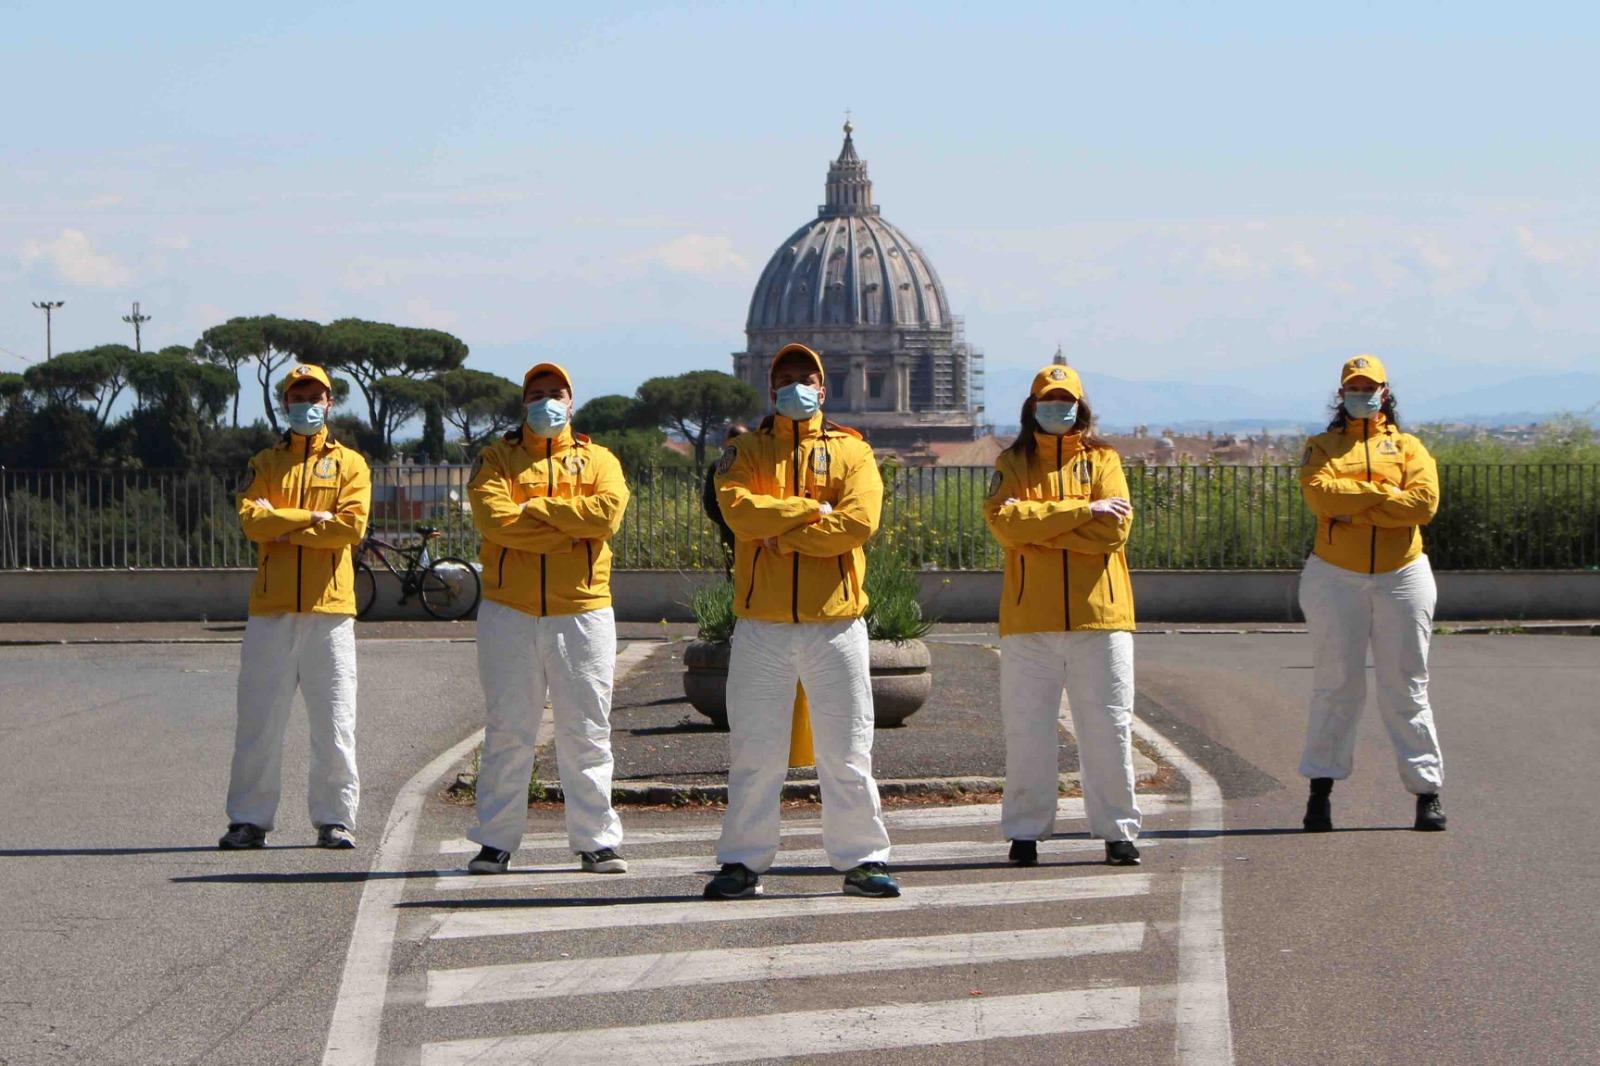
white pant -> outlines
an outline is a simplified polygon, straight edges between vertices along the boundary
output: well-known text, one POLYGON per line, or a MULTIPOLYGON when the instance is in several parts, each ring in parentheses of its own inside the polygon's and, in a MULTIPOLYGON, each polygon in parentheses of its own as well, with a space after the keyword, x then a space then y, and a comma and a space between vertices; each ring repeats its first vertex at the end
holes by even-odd
POLYGON ((547 691, 553 708, 554 738, 569 843, 574 851, 594 851, 622 844, 622 824, 611 803, 613 763, 609 723, 616 652, 614 613, 610 607, 576 614, 538 617, 486 600, 480 605, 477 622, 478 664, 487 707, 486 731, 476 786, 477 826, 467 834, 474 841, 497 850, 515 852, 526 828, 529 784, 547 691))
POLYGON ((314 826, 338 824, 354 829, 359 798, 359 783, 355 755, 357 680, 354 617, 344 615, 289 613, 249 616, 245 630, 237 688, 236 736, 226 807, 230 823, 248 823, 272 830, 279 801, 283 738, 296 689, 300 689, 308 714, 310 749, 308 808, 314 826))
POLYGON ((781 788, 786 776, 797 681, 803 685, 809 702, 816 768, 821 790, 823 847, 831 865, 842 872, 865 862, 888 862, 890 847, 871 764, 874 717, 869 668, 869 645, 864 621, 788 624, 740 619, 733 634, 727 693, 730 745, 729 800, 717 852, 718 863, 741 863, 759 874, 771 868, 779 846, 781 788))
POLYGON ((1313 556, 1307 562, 1299 585, 1299 600, 1314 647, 1314 676, 1307 737, 1299 772, 1307 778, 1346 779, 1351 773, 1357 723, 1366 701, 1366 656, 1371 646, 1380 715, 1395 750, 1400 777, 1412 794, 1438 793, 1442 785, 1442 757, 1427 693, 1427 659, 1437 587, 1426 555, 1395 571, 1371 575, 1348 571, 1313 556))
POLYGON ((1134 692, 1133 634, 1125 631, 1081 631, 1017 634, 1001 638, 1001 704, 1007 755, 1001 829, 1008 840, 1044 840, 1053 835, 1059 788, 1059 714, 1063 685, 1067 692, 1079 760, 1088 823, 1092 836, 1113 841, 1135 839, 1141 827, 1141 813, 1136 804, 1131 739, 1134 692))

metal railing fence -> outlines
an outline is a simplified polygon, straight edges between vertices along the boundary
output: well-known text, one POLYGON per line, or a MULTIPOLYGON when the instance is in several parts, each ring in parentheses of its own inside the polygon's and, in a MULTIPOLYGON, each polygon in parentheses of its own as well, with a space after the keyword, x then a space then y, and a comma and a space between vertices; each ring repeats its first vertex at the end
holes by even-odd
MULTIPOLYGON (((223 567, 254 566, 255 550, 238 529, 234 483, 222 475, 201 471, 0 471, 0 569, 223 567)), ((1294 466, 1130 466, 1125 468, 1136 514, 1127 552, 1134 568, 1283 569, 1300 567, 1313 539, 1315 521, 1303 503, 1294 466)), ((1436 569, 1600 569, 1600 463, 1538 463, 1441 466, 1441 510, 1423 536, 1436 569)), ((916 567, 946 570, 998 568, 1003 556, 984 522, 983 505, 992 471, 987 467, 899 467, 886 465, 883 525, 916 567)), ((613 542, 616 567, 628 569, 713 569, 723 565, 718 531, 701 512, 701 479, 688 471, 652 470, 630 478, 632 497, 621 531, 613 542)), ((467 466, 380 466, 373 469, 372 531, 389 542, 408 543, 421 523, 444 531, 434 553, 475 558, 479 542, 467 503, 467 466)))

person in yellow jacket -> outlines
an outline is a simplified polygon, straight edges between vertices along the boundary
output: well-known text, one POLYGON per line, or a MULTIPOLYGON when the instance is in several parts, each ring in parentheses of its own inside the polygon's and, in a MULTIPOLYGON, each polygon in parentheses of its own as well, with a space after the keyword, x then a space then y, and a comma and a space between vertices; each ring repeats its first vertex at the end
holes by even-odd
POLYGON ((365 458, 331 438, 325 424, 332 405, 332 381, 321 367, 299 364, 281 383, 290 428, 276 445, 253 456, 239 497, 238 512, 245 535, 258 546, 258 570, 251 592, 238 681, 236 734, 226 806, 230 826, 218 845, 226 850, 261 847, 274 824, 279 799, 282 742, 295 691, 299 688, 307 708, 311 750, 309 809, 320 847, 351 848, 360 792, 355 753, 357 694, 353 552, 365 534, 371 499, 371 475, 365 458))
POLYGON ((1053 836, 1059 787, 1058 724, 1063 686, 1068 694, 1090 832, 1105 841, 1107 863, 1137 866, 1141 813, 1135 801, 1131 733, 1134 692, 1134 606, 1125 550, 1133 508, 1117 451, 1091 434, 1092 415, 1079 375, 1069 366, 1053 364, 1038 371, 1021 411, 1019 437, 999 456, 984 505, 989 528, 1006 552, 1001 612, 1001 702, 1007 757, 1002 823, 1013 863, 1035 865, 1038 842, 1053 836))
POLYGON ((622 873, 628 867, 619 853, 623 828, 611 801, 613 763, 609 723, 616 652, 616 634, 609 579, 612 559, 609 542, 619 529, 630 494, 615 455, 572 429, 573 392, 570 374, 556 363, 539 363, 524 375, 524 423, 484 449, 476 461, 468 493, 479 534, 485 596, 477 617, 478 662, 488 719, 476 787, 477 826, 467 835, 483 847, 469 865, 471 873, 504 873, 522 838, 527 816, 527 791, 547 692, 553 708, 555 744, 569 843, 585 872, 622 873))
POLYGON ((1370 645, 1380 714, 1393 745, 1402 782, 1415 797, 1415 829, 1444 830, 1446 823, 1439 797, 1442 784, 1442 756, 1427 692, 1427 660, 1437 588, 1422 542, 1421 527, 1431 521, 1440 503, 1436 462, 1416 437, 1401 431, 1386 369, 1377 356, 1360 354, 1343 364, 1334 418, 1326 431, 1307 442, 1299 476, 1306 502, 1317 518, 1316 545, 1303 570, 1298 596, 1314 646, 1314 675, 1307 738, 1299 773, 1311 780, 1304 829, 1314 832, 1331 831, 1331 787, 1351 773, 1357 722, 1366 700, 1366 659, 1370 645))
POLYGON ((757 895, 779 847, 779 802, 786 771, 796 684, 803 684, 810 706, 815 758, 822 798, 824 850, 835 869, 845 872, 845 893, 877 897, 897 896, 900 888, 887 869, 889 843, 871 763, 874 716, 870 683, 864 546, 879 526, 883 487, 872 450, 859 433, 824 419, 825 377, 820 356, 803 345, 791 344, 778 351, 770 368, 770 394, 776 409, 758 428, 729 442, 716 465, 716 488, 722 517, 735 535, 735 624, 727 685, 730 755, 728 806, 717 850, 721 870, 705 887, 706 898, 723 899, 757 895))

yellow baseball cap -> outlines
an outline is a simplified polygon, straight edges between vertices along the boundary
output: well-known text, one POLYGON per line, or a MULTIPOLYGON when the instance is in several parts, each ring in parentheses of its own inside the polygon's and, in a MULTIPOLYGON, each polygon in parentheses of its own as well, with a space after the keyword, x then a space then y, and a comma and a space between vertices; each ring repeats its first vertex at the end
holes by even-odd
POLYGON ((569 374, 561 365, 551 362, 541 362, 528 370, 524 377, 523 388, 525 393, 530 381, 540 374, 549 373, 559 377, 570 391, 572 391, 572 381, 569 374))
POLYGON ((1034 376, 1030 392, 1032 397, 1038 398, 1048 391, 1056 389, 1064 389, 1076 399, 1083 398, 1083 387, 1080 377, 1072 367, 1060 364, 1052 364, 1044 367, 1034 376))
POLYGON ((293 367, 279 384, 279 391, 286 391, 291 386, 303 380, 312 380, 319 383, 331 392, 333 388, 331 379, 325 370, 319 366, 307 364, 301 364, 293 367))
POLYGON ((1387 384, 1388 380, 1386 370, 1382 362, 1375 355, 1363 354, 1354 357, 1343 364, 1340 380, 1342 387, 1355 377, 1366 377, 1380 384, 1387 384))
POLYGON ((792 343, 784 346, 774 356, 769 366, 769 384, 773 373, 780 362, 791 356, 800 355, 807 359, 814 367, 817 373, 825 377, 825 369, 819 354, 805 345, 797 343, 792 343))

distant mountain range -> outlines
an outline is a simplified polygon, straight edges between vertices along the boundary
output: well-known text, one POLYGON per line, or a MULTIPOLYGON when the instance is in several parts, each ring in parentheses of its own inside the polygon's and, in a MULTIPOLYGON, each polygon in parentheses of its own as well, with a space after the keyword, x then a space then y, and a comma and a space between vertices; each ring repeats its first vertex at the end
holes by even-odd
MULTIPOLYGON (((1138 381, 1097 374, 1092 379, 1090 395, 1098 418, 1108 430, 1121 431, 1143 424, 1154 434, 1169 428, 1180 433, 1215 431, 1283 434, 1321 428, 1334 391, 1287 387, 1271 393, 1256 386, 1174 380, 1138 381)), ((1476 371, 1472 388, 1431 395, 1397 389, 1402 418, 1408 422, 1455 422, 1486 426, 1512 425, 1543 421, 1562 413, 1585 415, 1600 425, 1600 374, 1576 372, 1525 376, 1489 383, 1476 371)), ((998 425, 1016 425, 1016 412, 1009 400, 997 408, 997 397, 1026 395, 1026 378, 1014 385, 1003 371, 988 382, 989 419, 998 425)))

